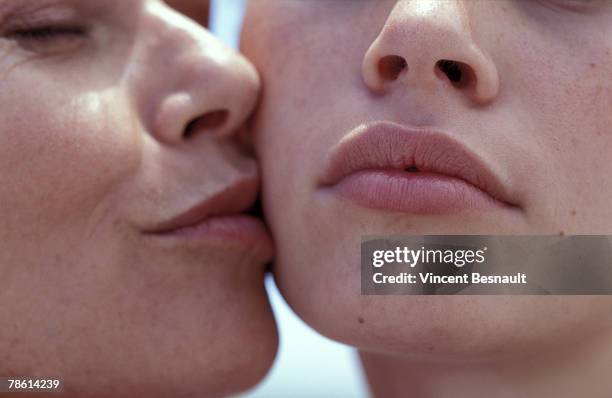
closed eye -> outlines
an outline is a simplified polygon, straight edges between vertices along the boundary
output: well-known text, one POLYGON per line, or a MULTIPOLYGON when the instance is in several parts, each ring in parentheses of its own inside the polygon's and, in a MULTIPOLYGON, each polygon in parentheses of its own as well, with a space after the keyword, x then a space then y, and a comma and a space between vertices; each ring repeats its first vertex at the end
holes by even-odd
POLYGON ((33 28, 28 28, 12 32, 8 36, 15 39, 36 40, 45 41, 69 36, 82 36, 86 33, 85 29, 78 27, 57 27, 47 26, 49 27, 33 28))
POLYGON ((56 55, 69 53, 80 47, 89 34, 85 27, 74 25, 56 25, 42 25, 39 27, 34 27, 26 26, 15 29, 5 35, 5 37, 16 42, 19 46, 25 50, 36 53, 50 55, 56 55))
POLYGON ((605 5, 605 7, 609 7, 612 3, 608 0, 540 0, 540 2, 553 7, 570 11, 581 12, 594 12, 603 9, 605 5))

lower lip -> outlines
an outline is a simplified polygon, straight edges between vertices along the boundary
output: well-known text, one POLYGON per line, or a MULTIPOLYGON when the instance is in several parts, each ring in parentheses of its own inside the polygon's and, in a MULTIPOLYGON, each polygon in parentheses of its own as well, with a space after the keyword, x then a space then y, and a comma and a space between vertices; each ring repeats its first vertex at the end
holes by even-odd
POLYGON ((178 240, 185 243, 196 244, 201 243, 218 245, 223 246, 251 246, 258 245, 266 247, 272 247, 272 242, 267 230, 262 221, 254 217, 244 214, 237 214, 239 215, 217 216, 210 217, 197 224, 161 233, 149 234, 154 237, 174 241, 178 240))
POLYGON ((335 185, 331 189, 343 197, 356 204, 366 208, 425 215, 430 214, 448 214, 505 207, 504 203, 497 200, 483 191, 463 180, 445 175, 423 172, 407 172, 395 170, 366 170, 348 175, 335 185))

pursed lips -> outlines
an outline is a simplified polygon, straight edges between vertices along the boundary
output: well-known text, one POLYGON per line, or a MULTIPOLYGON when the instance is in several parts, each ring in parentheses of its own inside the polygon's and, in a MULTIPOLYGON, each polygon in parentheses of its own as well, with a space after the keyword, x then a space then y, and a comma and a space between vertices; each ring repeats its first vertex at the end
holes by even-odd
POLYGON ((433 130, 415 129, 388 122, 378 122, 356 128, 333 148, 321 174, 320 187, 336 189, 345 197, 366 207, 425 214, 436 214, 488 208, 492 206, 514 208, 519 207, 511 198, 508 190, 486 164, 474 153, 447 134, 433 130))

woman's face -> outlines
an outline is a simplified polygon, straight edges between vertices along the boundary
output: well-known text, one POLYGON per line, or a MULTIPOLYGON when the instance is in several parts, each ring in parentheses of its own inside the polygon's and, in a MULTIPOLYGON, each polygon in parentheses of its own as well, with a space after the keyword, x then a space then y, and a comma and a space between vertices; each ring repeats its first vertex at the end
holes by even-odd
POLYGON ((0 0, 0 276, 0 375, 63 376, 66 391, 82 396, 192 396, 195 392, 209 396, 224 395, 251 386, 265 374, 276 351, 277 335, 263 285, 264 265, 272 255, 272 244, 260 222, 243 214, 255 199, 259 176, 254 160, 246 155, 245 133, 237 133, 255 104, 259 88, 257 73, 244 59, 221 45, 203 27, 160 1, 0 0))
POLYGON ((249 3, 243 37, 243 49, 261 71, 266 91, 255 123, 257 151, 262 161, 264 206, 277 246, 276 280, 292 307, 309 323, 327 336, 367 349, 438 358, 469 355, 476 358, 513 353, 609 330, 609 315, 612 304, 607 298, 517 297, 360 297, 360 236, 371 234, 569 234, 612 233, 612 161, 612 3, 602 0, 486 1, 365 0, 347 1, 259 0, 249 3))

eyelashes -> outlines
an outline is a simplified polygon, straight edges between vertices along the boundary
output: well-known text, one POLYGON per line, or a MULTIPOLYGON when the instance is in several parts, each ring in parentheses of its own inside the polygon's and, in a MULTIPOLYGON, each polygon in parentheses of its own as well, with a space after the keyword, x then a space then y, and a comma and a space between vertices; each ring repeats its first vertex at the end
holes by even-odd
POLYGON ((57 52, 62 53, 72 51, 82 44, 89 35, 90 20, 86 18, 80 1, 66 0, 1 0, 0 12, 4 15, 0 15, 0 38, 10 41, 18 48, 31 52, 44 54, 57 52))
POLYGON ((16 39, 25 40, 48 41, 66 38, 76 38, 85 36, 87 32, 83 27, 68 27, 48 26, 44 26, 39 28, 28 28, 16 30, 8 35, 10 37, 16 39))
POLYGON ((612 3, 608 0, 538 0, 541 2, 557 8, 566 10, 570 11, 581 12, 591 12, 600 10, 610 6, 612 3))
POLYGON ((52 55, 57 54, 68 53, 77 49, 84 41, 88 35, 88 31, 84 26, 56 24, 58 25, 25 26, 15 29, 5 34, 5 38, 13 41, 19 45, 22 49, 35 53, 52 55))

